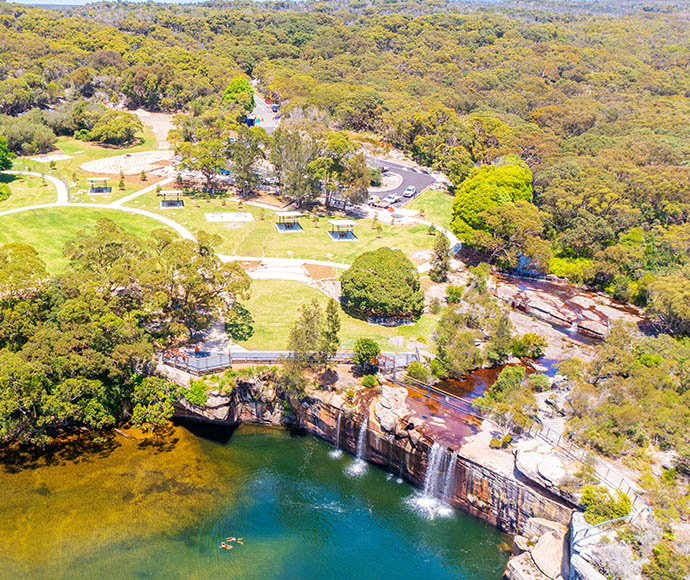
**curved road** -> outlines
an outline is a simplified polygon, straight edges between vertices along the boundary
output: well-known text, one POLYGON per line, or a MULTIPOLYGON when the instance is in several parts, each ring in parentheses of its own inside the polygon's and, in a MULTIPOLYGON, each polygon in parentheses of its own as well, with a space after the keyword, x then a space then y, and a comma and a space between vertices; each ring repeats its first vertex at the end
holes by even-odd
MULTIPOLYGON (((425 189, 437 181, 436 177, 429 172, 410 167, 402 164, 373 157, 367 157, 367 161, 370 166, 377 168, 386 167, 392 173, 402 176, 402 181, 398 186, 385 191, 371 193, 370 198, 374 195, 380 197, 384 197, 388 195, 402 195, 405 190, 408 186, 412 186, 416 187, 418 196, 425 189)), ((393 205, 396 207, 400 207, 415 198, 403 198, 403 199, 393 205)))

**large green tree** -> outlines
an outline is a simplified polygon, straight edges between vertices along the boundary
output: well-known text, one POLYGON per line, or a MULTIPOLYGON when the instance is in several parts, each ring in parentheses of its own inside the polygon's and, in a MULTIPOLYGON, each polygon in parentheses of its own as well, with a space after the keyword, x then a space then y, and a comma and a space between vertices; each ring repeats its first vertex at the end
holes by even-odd
POLYGON ((424 305, 424 297, 420 287, 419 275, 414 265, 401 251, 388 248, 381 249, 363 253, 356 258, 352 265, 341 277, 342 295, 344 303, 348 309, 361 316, 415 318, 422 313, 424 305))

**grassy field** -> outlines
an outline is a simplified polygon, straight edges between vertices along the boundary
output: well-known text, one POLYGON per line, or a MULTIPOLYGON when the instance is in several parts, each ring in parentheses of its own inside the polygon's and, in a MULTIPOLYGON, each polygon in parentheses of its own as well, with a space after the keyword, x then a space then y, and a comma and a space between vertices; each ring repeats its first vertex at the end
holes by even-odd
POLYGON ((424 219, 446 228, 449 228, 452 214, 453 197, 445 192, 434 190, 427 190, 405 206, 406 208, 418 210, 424 213, 424 219))
POLYGON ((107 217, 134 234, 145 236, 153 229, 165 227, 163 224, 146 217, 120 211, 90 208, 61 207, 36 210, 0 217, 0 244, 18 242, 30 244, 37 250, 51 272, 58 272, 64 268, 66 261, 62 254, 64 244, 75 236, 79 230, 93 227, 97 219, 107 217))
POLYGON ((279 233, 275 226, 276 218, 274 212, 245 204, 240 208, 237 202, 226 201, 224 207, 219 199, 207 200, 186 198, 184 210, 159 210, 159 200, 153 191, 132 201, 128 205, 158 212, 184 225, 195 233, 201 230, 220 235, 222 242, 219 250, 227 254, 258 257, 287 257, 326 260, 350 263, 362 252, 385 246, 400 249, 408 255, 417 250, 427 249, 433 247, 433 237, 427 234, 427 227, 422 225, 408 226, 393 226, 381 224, 381 233, 377 232, 375 223, 367 219, 356 220, 355 232, 359 242, 334 242, 329 235, 329 217, 319 218, 315 224, 308 216, 300 220, 303 231, 298 233, 279 233), (244 223, 211 223, 206 221, 205 213, 241 211, 251 212, 255 221, 244 223))
POLYGON ((121 191, 118 187, 119 176, 111 176, 109 184, 113 189, 110 195, 90 196, 86 194, 78 194, 78 191, 88 189, 86 178, 93 175, 80 169, 81 164, 93 160, 142 151, 155 150, 158 145, 150 127, 145 126, 142 141, 133 147, 125 148, 106 147, 91 143, 80 141, 70 137, 60 137, 54 146, 58 149, 52 153, 62 153, 72 156, 72 159, 57 161, 55 170, 51 170, 49 164, 36 161, 22 157, 15 160, 12 169, 27 170, 54 175, 61 178, 70 185, 70 201, 82 201, 92 203, 110 203, 120 198, 155 182, 155 179, 151 178, 145 182, 141 181, 138 175, 132 176, 125 176, 125 189, 121 191))
POLYGON ((5 183, 9 185, 11 193, 10 197, 4 201, 0 201, 0 212, 20 207, 43 204, 54 203, 56 200, 56 190, 52 183, 43 180, 37 177, 0 174, 0 183, 5 183))
MULTIPOLYGON (((300 307, 315 298, 325 307, 328 298, 319 291, 299 282, 276 280, 253 280, 252 285, 252 295, 246 306, 254 320, 254 334, 249 340, 237 343, 249 349, 266 350, 283 350, 287 348, 288 335, 299 314, 300 307)), ((346 349, 352 348, 356 339, 360 337, 372 338, 378 342, 384 351, 407 350, 407 341, 422 337, 428 340, 436 325, 435 317, 424 315, 415 324, 397 327, 387 327, 371 324, 351 317, 341 311, 341 320, 342 326, 340 334, 342 342, 341 348, 346 349), (387 340, 400 335, 405 341, 403 348, 397 347, 387 340)))

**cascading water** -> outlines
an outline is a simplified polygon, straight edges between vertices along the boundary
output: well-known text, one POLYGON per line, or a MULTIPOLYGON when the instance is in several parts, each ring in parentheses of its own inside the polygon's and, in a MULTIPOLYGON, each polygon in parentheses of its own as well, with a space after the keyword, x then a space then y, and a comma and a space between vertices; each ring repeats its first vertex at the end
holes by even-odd
POLYGON ((340 448, 340 437, 341 425, 342 409, 340 408, 338 412, 337 421, 336 437, 335 444, 335 448, 329 452, 330 457, 336 459, 342 457, 342 451, 340 448))
POLYGON ((449 457, 445 475, 442 493, 442 499, 448 504, 450 504, 454 491, 455 471, 457 460, 457 451, 451 451, 449 457))
POLYGON ((360 477, 365 474, 368 465, 364 459, 365 441, 368 430, 368 415, 366 415, 361 426, 357 441, 356 456, 355 460, 346 468, 346 473, 353 477, 360 477))
POLYGON ((456 452, 448 452, 445 447, 436 442, 434 442, 428 454, 423 490, 407 498, 406 503, 415 511, 427 519, 433 519, 437 517, 449 517, 454 513, 448 502, 452 491, 457 456, 456 452))

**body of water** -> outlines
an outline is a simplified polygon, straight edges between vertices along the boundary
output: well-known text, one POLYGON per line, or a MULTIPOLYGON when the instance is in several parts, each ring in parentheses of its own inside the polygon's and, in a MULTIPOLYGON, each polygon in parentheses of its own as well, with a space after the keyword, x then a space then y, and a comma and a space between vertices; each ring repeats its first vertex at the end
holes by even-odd
POLYGON ((415 492, 412 487, 371 466, 361 478, 349 477, 346 469, 354 459, 346 454, 336 458, 329 456, 330 446, 314 437, 291 434, 285 430, 244 427, 232 432, 175 426, 164 438, 150 439, 132 431, 133 439, 118 436, 100 447, 75 438, 47 454, 34 457, 5 449, 0 458, 0 515, 4 524, 0 542, 0 569, 4 578, 58 579, 183 578, 339 580, 399 578, 499 580, 507 562, 506 537, 493 528, 456 510, 449 517, 426 520, 407 507, 405 500, 415 492), (243 543, 231 542, 232 550, 219 548, 227 537, 241 538, 243 543))

